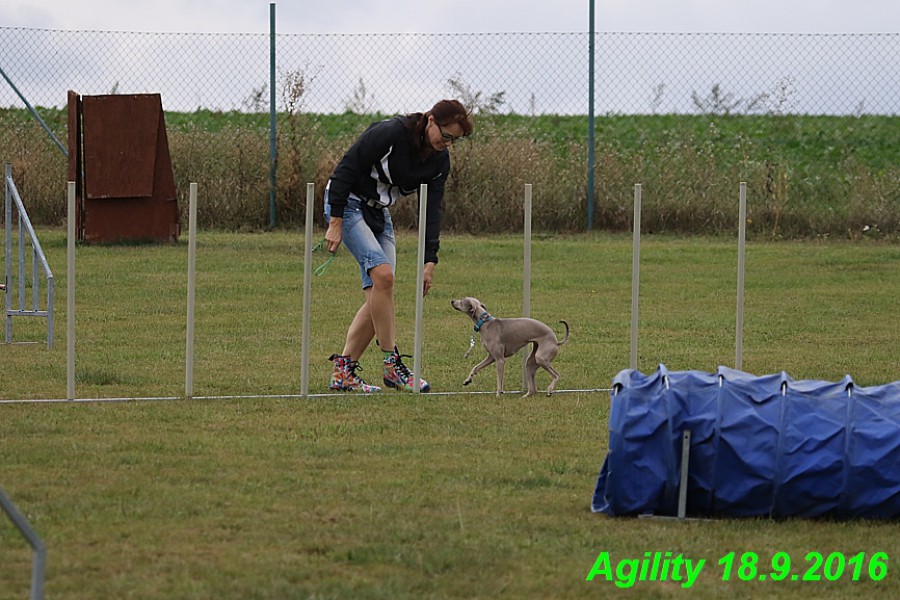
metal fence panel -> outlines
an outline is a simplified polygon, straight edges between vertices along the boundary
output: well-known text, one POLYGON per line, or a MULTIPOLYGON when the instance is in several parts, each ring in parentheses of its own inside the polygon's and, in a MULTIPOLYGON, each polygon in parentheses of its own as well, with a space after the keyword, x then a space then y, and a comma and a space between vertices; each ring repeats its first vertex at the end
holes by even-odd
MULTIPOLYGON (((608 33, 596 33, 596 112, 622 114, 729 112, 772 114, 900 115, 900 96, 895 87, 900 78, 900 34, 760 34, 608 33)), ((481 33, 477 34, 277 34, 276 39, 279 109, 294 101, 292 109, 320 113, 365 112, 399 113, 423 110, 440 97, 459 96, 461 89, 482 103, 497 95, 504 101, 496 110, 524 114, 588 114, 589 33, 481 33)), ((166 111, 189 111, 197 109, 267 111, 270 37, 266 34, 147 33, 0 28, 1 66, 32 104, 47 107, 64 107, 68 88, 84 94, 131 93, 161 93, 166 111)), ((8 86, 0 86, 0 107, 21 107, 21 102, 8 86)))

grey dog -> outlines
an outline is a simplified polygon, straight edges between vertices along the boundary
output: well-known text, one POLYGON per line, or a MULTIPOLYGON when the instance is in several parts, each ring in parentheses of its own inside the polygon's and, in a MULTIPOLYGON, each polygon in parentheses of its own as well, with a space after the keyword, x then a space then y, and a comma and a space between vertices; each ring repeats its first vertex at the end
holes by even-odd
POLYGON ((458 300, 451 300, 452 308, 469 315, 475 323, 474 331, 480 333, 483 346, 488 353, 487 357, 474 367, 463 385, 468 385, 479 371, 496 361, 497 379, 497 396, 503 394, 503 378, 505 359, 511 356, 529 343, 533 343, 533 349, 526 362, 525 369, 528 390, 523 397, 532 396, 536 390, 535 375, 539 367, 543 368, 551 375, 552 380, 547 390, 547 396, 551 395, 560 375, 551 364, 557 355, 559 347, 569 340, 569 326, 566 321, 560 320, 566 330, 564 337, 560 342, 551 328, 542 322, 532 318, 497 318, 492 316, 478 299, 473 297, 468 297, 458 300))

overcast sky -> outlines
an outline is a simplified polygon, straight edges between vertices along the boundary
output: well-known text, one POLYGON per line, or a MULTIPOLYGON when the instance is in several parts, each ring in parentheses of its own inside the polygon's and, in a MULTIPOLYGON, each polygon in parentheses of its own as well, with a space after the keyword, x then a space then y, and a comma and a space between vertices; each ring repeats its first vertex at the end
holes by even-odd
MULTIPOLYGON (((320 0, 290 0, 276 4, 276 28, 279 33, 436 33, 520 32, 583 32, 588 30, 589 0, 558 0, 529 2, 521 0, 455 0, 446 2, 421 0, 340 0, 324 3, 320 0)), ((900 28, 900 0, 596 0, 596 31, 623 32, 853 33, 896 33, 900 28)), ((269 30, 269 0, 0 0, 0 26, 74 30, 111 30, 153 32, 262 33, 269 30)))

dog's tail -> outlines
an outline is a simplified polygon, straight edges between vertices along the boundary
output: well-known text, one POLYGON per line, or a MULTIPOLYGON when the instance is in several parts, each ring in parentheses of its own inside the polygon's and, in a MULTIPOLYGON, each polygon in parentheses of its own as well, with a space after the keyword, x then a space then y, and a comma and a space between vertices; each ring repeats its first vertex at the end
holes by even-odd
POLYGON ((558 341, 558 345, 560 346, 566 343, 569 339, 570 330, 569 327, 568 323, 564 320, 560 320, 559 323, 562 323, 565 327, 565 333, 564 338, 560 341, 558 341))

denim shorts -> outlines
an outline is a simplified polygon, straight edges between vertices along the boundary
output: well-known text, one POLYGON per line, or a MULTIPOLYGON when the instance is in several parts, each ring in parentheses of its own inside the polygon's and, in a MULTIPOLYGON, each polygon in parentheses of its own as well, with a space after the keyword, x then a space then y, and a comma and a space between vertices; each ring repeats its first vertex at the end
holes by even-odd
MULTIPOLYGON (((379 265, 390 264, 393 274, 396 264, 396 242, 390 213, 388 209, 384 208, 385 218, 384 230, 377 235, 369 228, 364 219, 360 200, 351 196, 344 210, 342 229, 342 242, 359 264, 363 290, 372 287, 373 283, 368 271, 379 265)), ((325 216, 326 224, 330 219, 330 205, 328 201, 328 191, 326 187, 325 196, 325 216)))

